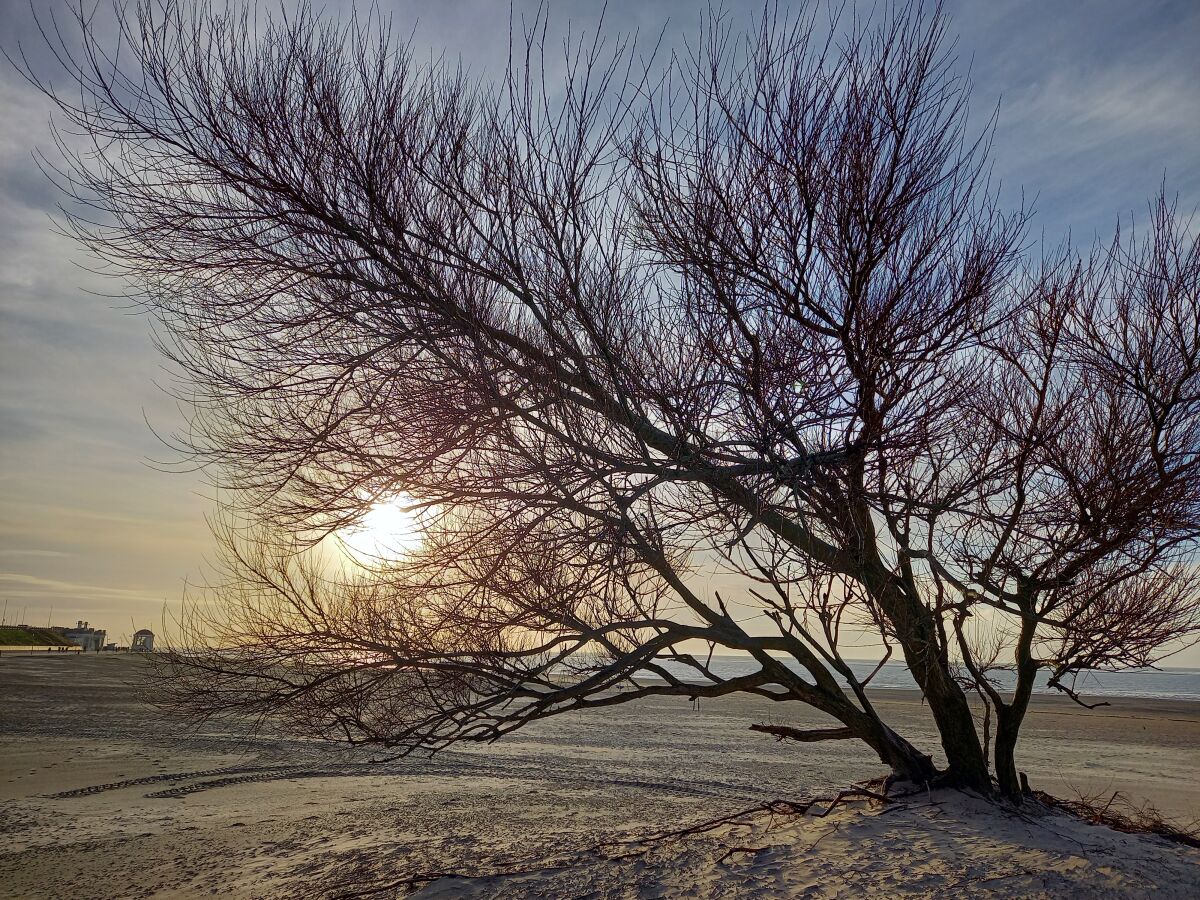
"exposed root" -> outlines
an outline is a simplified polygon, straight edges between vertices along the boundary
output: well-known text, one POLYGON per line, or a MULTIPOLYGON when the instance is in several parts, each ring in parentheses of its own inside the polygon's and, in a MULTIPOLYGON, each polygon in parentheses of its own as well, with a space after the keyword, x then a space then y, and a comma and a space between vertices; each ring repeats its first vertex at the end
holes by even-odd
POLYGON ((724 865, 733 855, 756 855, 770 849, 769 847, 743 847, 739 846, 730 848, 716 861, 720 865, 724 865))
POLYGON ((1168 819, 1151 804, 1135 805, 1121 792, 1114 792, 1110 797, 1104 794, 1086 795, 1080 793, 1073 799, 1062 799, 1041 791, 1034 790, 1031 795, 1047 807, 1064 811, 1092 824, 1103 825, 1120 832, 1134 834, 1153 834, 1188 846, 1200 848, 1200 820, 1186 824, 1168 819))

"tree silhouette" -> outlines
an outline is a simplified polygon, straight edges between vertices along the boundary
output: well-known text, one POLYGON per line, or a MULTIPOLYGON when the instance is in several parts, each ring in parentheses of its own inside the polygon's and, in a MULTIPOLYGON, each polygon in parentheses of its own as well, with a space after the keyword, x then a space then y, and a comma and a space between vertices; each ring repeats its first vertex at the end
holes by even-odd
POLYGON ((819 8, 791 18, 769 8, 743 33, 711 13, 688 51, 644 64, 629 40, 569 37, 560 66, 547 59, 544 16, 524 30, 502 79, 480 83, 447 63, 420 64, 375 18, 330 25, 309 12, 273 22, 166 1, 122 15, 119 57, 81 15, 82 44, 46 28, 73 92, 37 78, 86 147, 64 137, 57 178, 72 197, 71 230, 121 276, 159 324, 162 348, 186 376, 190 425, 181 440, 252 527, 222 530, 230 577, 217 587, 220 603, 163 657, 172 699, 196 715, 272 716, 319 735, 410 750, 499 737, 538 718, 657 695, 708 697, 740 692, 812 705, 832 718, 830 729, 765 728, 798 741, 861 739, 900 777, 977 789, 1019 798, 1015 743, 1038 671, 1066 693, 1084 669, 1145 665, 1200 624, 1194 555, 1200 518, 1200 249, 1164 192, 1153 205, 1148 229, 1082 255, 1067 247, 1033 259, 1025 246, 1026 212, 1001 210, 987 176, 988 134, 967 131, 967 82, 956 73, 942 13, 913 2, 823 28, 819 8), (941 735, 944 768, 885 723, 844 653, 864 629, 905 660, 941 735), (336 577, 310 565, 304 549, 395 496, 420 510, 426 539, 420 551, 336 577), (739 576, 736 598, 701 590, 696 570, 739 576), (712 666, 713 649, 745 653, 749 673, 730 678, 712 666), (967 692, 988 708, 982 737, 967 692), (1000 668, 1015 672, 1015 690, 994 680, 1000 668))

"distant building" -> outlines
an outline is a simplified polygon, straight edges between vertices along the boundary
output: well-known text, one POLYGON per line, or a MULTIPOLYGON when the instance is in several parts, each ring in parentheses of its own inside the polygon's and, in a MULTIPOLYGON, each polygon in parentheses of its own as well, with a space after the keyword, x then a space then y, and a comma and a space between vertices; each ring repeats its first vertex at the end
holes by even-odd
POLYGON ((66 638, 79 645, 85 651, 101 651, 106 643, 107 630, 91 628, 88 622, 79 619, 75 628, 54 629, 66 638))
POLYGON ((130 649, 134 652, 152 652, 154 644, 154 633, 147 629, 141 629, 134 633, 130 649))

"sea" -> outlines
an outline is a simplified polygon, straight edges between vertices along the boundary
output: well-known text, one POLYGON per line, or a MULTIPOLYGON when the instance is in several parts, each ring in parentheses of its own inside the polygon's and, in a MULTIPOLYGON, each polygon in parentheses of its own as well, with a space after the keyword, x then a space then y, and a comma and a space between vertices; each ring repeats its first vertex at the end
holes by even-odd
MULTIPOLYGON (((1108 697, 1124 697, 1200 701, 1200 668, 1164 667, 1129 669, 1118 671, 1085 671, 1076 678, 1072 687, 1087 702, 1108 697)), ((888 661, 870 683, 871 688, 894 689, 916 689, 916 684, 907 666, 901 662, 888 661)), ((757 671, 757 664, 747 656, 714 655, 709 666, 716 676, 727 679, 757 671)), ((988 675, 1000 691, 1011 690, 1015 683, 1015 673, 1001 670, 988 675)), ((683 680, 699 680, 692 669, 681 664, 660 661, 664 668, 683 680)), ((876 667, 877 661, 848 661, 856 676, 863 679, 876 667)), ((1034 688, 1036 693, 1060 693, 1047 685, 1048 673, 1040 672, 1034 688)), ((648 673, 637 678, 648 683, 660 680, 656 676, 648 673)), ((784 659, 785 664, 799 672, 799 668, 794 662, 784 659)))

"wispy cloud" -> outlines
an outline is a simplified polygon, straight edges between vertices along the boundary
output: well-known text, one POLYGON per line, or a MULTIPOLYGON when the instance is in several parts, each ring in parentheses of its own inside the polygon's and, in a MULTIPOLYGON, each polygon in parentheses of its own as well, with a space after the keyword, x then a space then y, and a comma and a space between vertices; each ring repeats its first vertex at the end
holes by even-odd
POLYGON ((43 600, 53 598, 79 600, 93 600, 152 601, 161 603, 162 599, 144 591, 100 585, 83 584, 12 572, 0 572, 0 584, 6 597, 21 600, 43 600))

